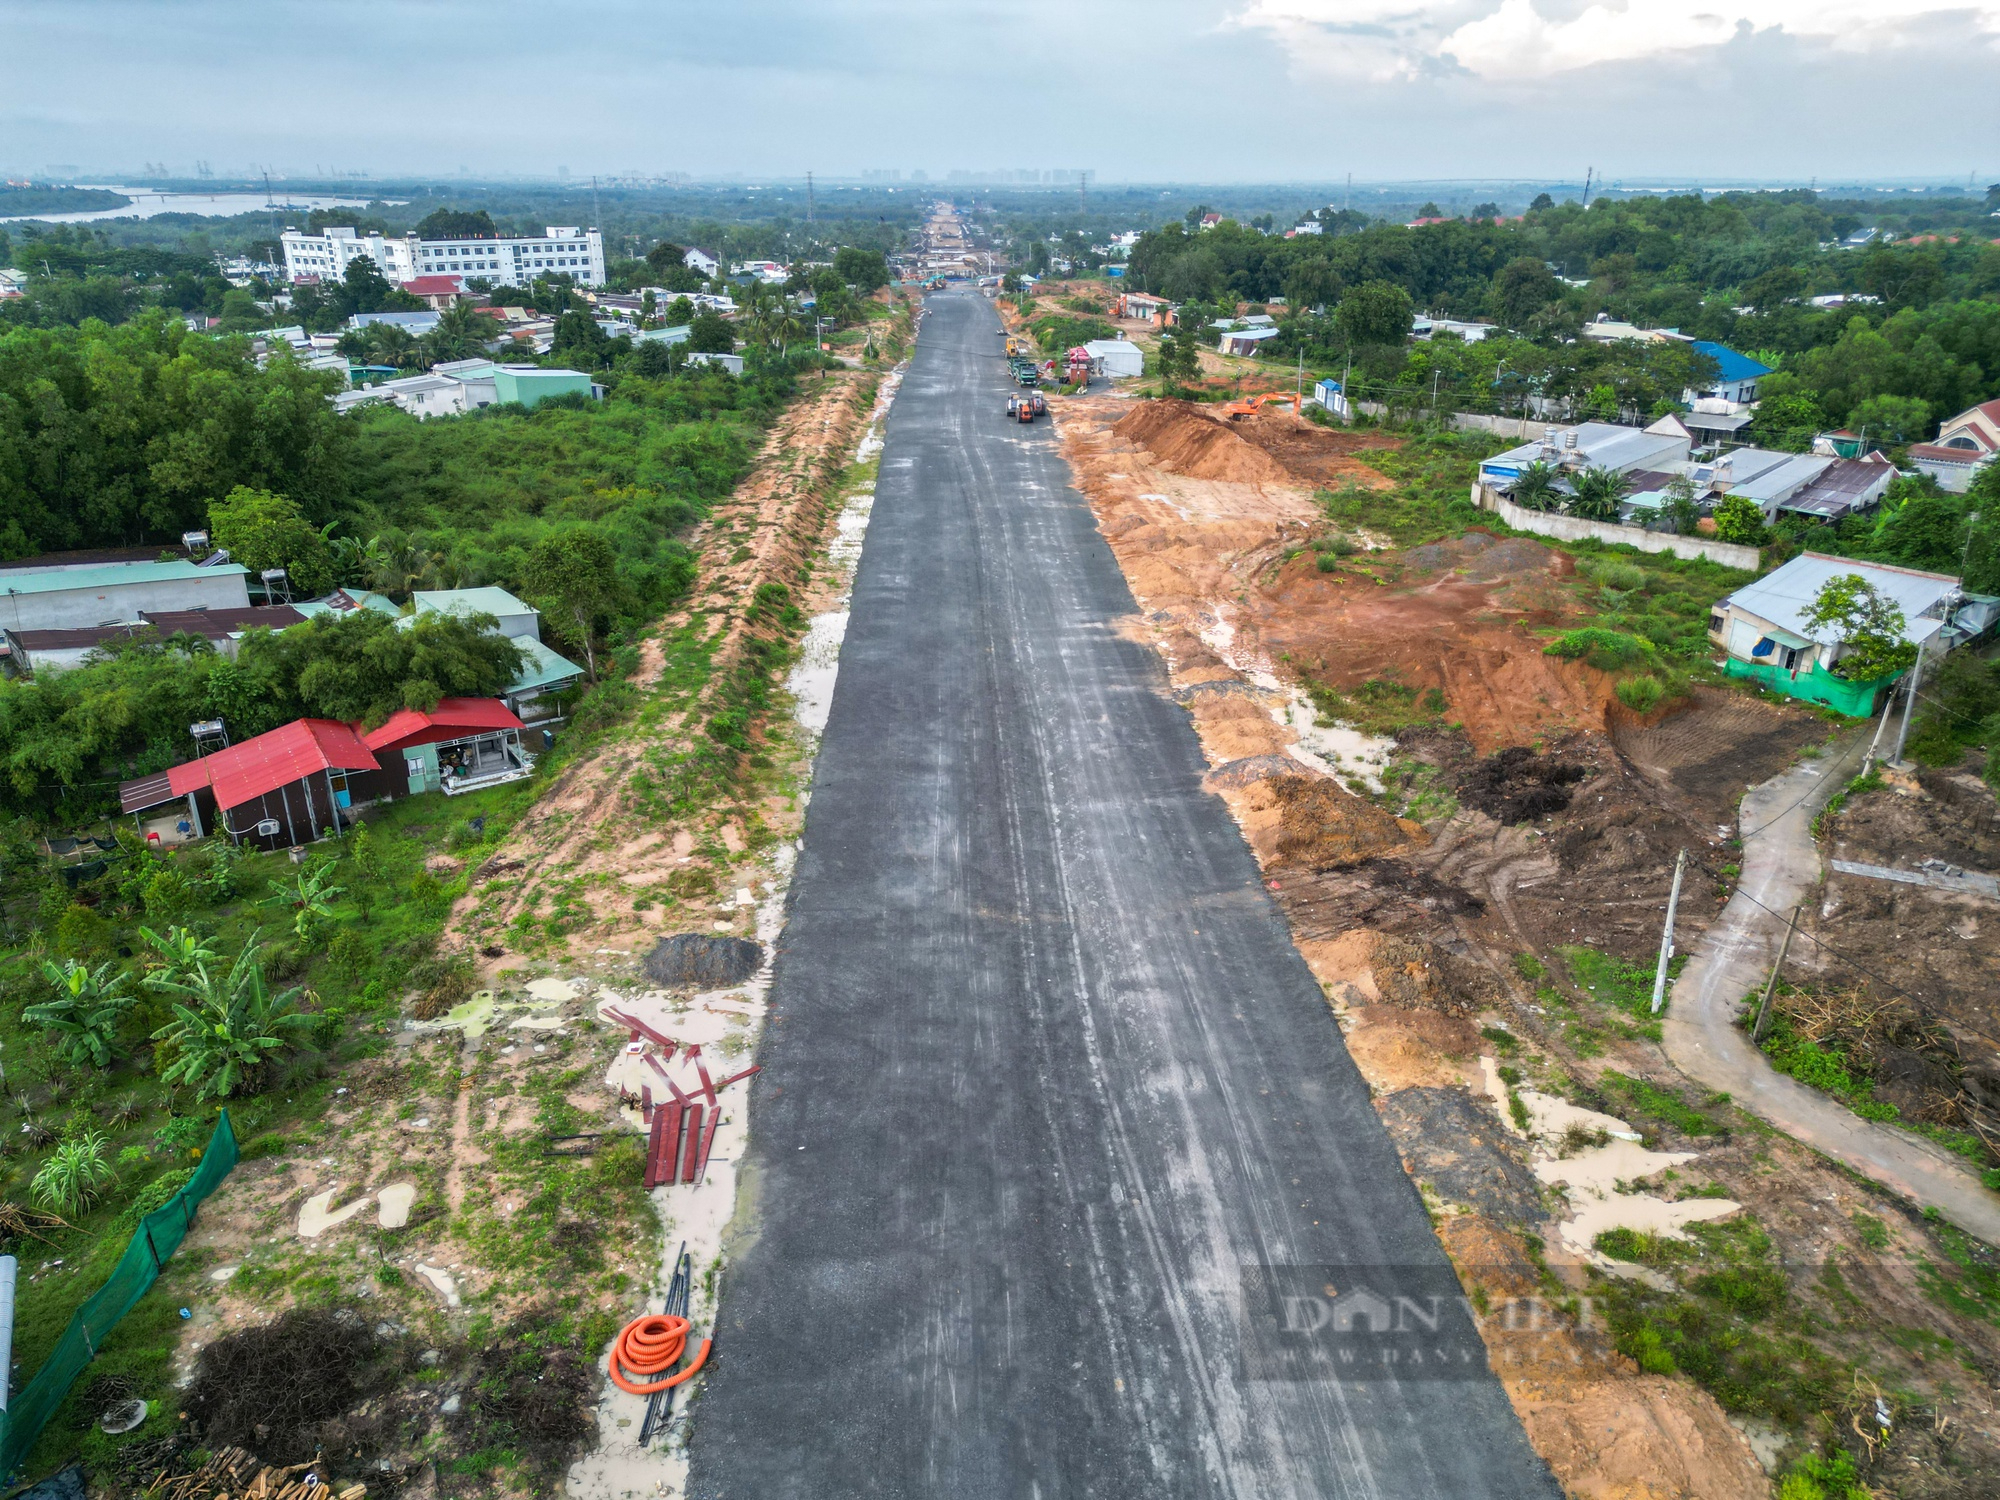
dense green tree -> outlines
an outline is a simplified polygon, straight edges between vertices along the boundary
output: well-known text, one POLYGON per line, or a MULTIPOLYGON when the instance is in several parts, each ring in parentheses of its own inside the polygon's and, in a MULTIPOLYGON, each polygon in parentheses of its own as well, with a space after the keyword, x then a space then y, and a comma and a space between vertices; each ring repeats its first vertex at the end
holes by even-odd
POLYGON ((473 211, 438 208, 418 222, 414 231, 421 238, 434 240, 443 239, 488 238, 497 237, 499 232, 488 212, 484 209, 473 211))
POLYGON ((589 370, 601 368, 611 360, 613 342, 588 311, 573 309, 561 314, 557 320, 550 350, 551 358, 589 370))
POLYGON ((16 329, 0 335, 0 556, 16 557, 56 549, 171 541, 205 524, 207 504, 240 484, 289 494, 314 520, 329 518, 345 486, 344 458, 349 430, 326 404, 340 377, 304 368, 281 352, 260 371, 245 341, 193 334, 174 318, 152 313, 116 327, 89 324, 75 329, 16 329))
POLYGON ((880 251, 854 246, 843 246, 835 252, 833 268, 843 282, 865 295, 887 285, 890 279, 886 259, 880 251))
POLYGON ((1858 402, 1848 414, 1848 429, 1865 435, 1867 442, 1885 445, 1899 445, 1921 440, 1929 430, 1931 413, 1927 404, 1919 398, 1894 395, 1875 395, 1858 402))
POLYGON ((1379 280, 1365 283, 1350 290, 1342 297, 1336 315, 1336 322, 1342 334, 1355 345, 1401 345, 1408 339, 1412 327, 1413 304, 1408 292, 1393 283, 1379 280))
POLYGON ((228 549, 233 560, 257 575, 268 569, 285 568, 290 593, 299 598, 312 598, 334 587, 334 571, 331 553, 323 534, 311 525, 292 501, 269 491, 239 485, 209 506, 208 525, 214 545, 228 549))
POLYGON ((735 338, 730 323, 719 314, 705 309, 695 315, 690 324, 690 337, 685 347, 690 352, 729 353, 735 350, 735 338))
POLYGON ((1783 451, 1804 452, 1826 425, 1824 413, 1811 396, 1801 393, 1768 397, 1760 402, 1754 418, 1754 434, 1758 442, 1765 446, 1783 451))
POLYGON ((1761 546, 1768 536, 1761 508, 1756 501, 1742 495, 1728 495, 1717 503, 1712 512, 1718 538, 1723 541, 1744 545, 1761 546))
POLYGON ((1900 606, 1882 595, 1860 574, 1848 574, 1828 579, 1801 618, 1816 638, 1829 638, 1844 644, 1845 650, 1833 667, 1834 673, 1853 681, 1874 681, 1907 670, 1914 662, 1918 648, 1903 637, 1906 621, 1900 606))
POLYGON ((400 708, 431 709, 444 697, 490 697, 500 695, 519 676, 525 658, 511 639, 492 632, 492 617, 425 614, 404 622, 367 609, 342 617, 322 615, 281 632, 250 631, 240 647, 239 661, 248 673, 268 684, 275 700, 297 714, 378 725, 400 708))
POLYGON ((530 552, 523 580, 528 597, 549 619, 562 640, 582 650, 590 680, 596 682, 596 638, 603 623, 619 614, 623 590, 616 553, 608 540, 592 527, 578 527, 543 538, 530 552))
POLYGON ((1163 385, 1170 392, 1183 390, 1191 386, 1200 374, 1199 347, 1193 329, 1182 323, 1166 331, 1159 342, 1157 358, 1163 385))
POLYGON ((1957 574, 1967 549, 1966 501, 1961 497, 1919 492, 1902 500, 1900 504, 1885 504, 1876 529, 1876 551, 1885 561, 1921 570, 1957 574))
POLYGON ((1533 331, 1543 314, 1562 298, 1562 285, 1545 263, 1532 257, 1523 256, 1508 262, 1495 276, 1493 286, 1493 309, 1505 326, 1522 331, 1533 331))
POLYGON ((1341 277, 1328 260, 1318 258, 1300 259, 1288 274, 1283 284, 1287 305, 1300 312, 1332 306, 1339 301, 1343 288, 1341 277))

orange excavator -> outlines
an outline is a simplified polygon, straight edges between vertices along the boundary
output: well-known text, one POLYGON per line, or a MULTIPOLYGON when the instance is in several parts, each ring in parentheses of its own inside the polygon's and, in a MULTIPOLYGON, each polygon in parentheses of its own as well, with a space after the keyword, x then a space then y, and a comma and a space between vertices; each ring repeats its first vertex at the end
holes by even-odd
POLYGON ((1299 400, 1295 394, 1273 392, 1227 403, 1221 409, 1224 416, 1233 419, 1256 414, 1271 406, 1282 406, 1289 409, 1296 416, 1299 412, 1299 400))

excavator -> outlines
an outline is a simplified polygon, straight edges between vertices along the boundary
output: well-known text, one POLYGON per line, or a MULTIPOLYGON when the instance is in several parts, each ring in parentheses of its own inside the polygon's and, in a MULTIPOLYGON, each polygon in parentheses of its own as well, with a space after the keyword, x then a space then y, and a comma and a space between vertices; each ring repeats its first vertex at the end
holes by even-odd
POLYGON ((1223 416, 1233 419, 1256 414, 1271 406, 1283 406, 1296 416, 1300 410, 1298 397, 1291 393, 1274 393, 1261 394, 1253 397, 1224 404, 1221 409, 1223 416))

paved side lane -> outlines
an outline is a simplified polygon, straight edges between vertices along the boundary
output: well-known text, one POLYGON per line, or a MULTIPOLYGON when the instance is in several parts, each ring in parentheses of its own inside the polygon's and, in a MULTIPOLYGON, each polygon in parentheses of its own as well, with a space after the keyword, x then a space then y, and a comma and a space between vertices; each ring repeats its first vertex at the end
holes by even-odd
POLYGON ((1721 1092, 1793 1138, 1824 1153, 1921 1206, 1937 1206, 1956 1224, 1992 1244, 2000 1244, 2000 1202, 1963 1160, 1911 1132, 1866 1120, 1835 1099, 1774 1070, 1738 1024, 1747 1003, 1755 1003, 1775 959, 1790 911, 1815 898, 1822 881, 1822 857, 1811 826, 1828 801, 1858 773, 1870 739, 1865 729, 1854 731, 1831 753, 1808 758, 1746 793, 1738 809, 1743 862, 1736 888, 1677 979, 1663 1026, 1663 1048, 1670 1060, 1693 1080, 1721 1092))
POLYGON ((1007 385, 993 308, 965 293, 936 296, 886 431, 886 448, 776 973, 715 1363, 694 1411, 692 1493, 721 1500, 881 1496, 1056 1497, 1555 1497, 1496 1379, 1247 1380, 1240 1366, 1241 1276, 1256 1265, 1396 1266, 1449 1275, 1418 1195, 1402 1171, 1330 1015, 1221 802, 1202 792, 1199 745, 1153 654, 1119 629, 1134 603, 1047 431, 1005 422, 1007 385))

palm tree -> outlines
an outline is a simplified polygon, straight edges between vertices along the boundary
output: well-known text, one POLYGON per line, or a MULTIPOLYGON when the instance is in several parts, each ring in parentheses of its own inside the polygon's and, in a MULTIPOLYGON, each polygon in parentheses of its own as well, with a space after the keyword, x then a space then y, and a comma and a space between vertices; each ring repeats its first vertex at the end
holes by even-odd
POLYGON ((125 977, 108 961, 93 970, 71 958, 60 967, 45 960, 41 966, 44 977, 56 992, 52 998, 23 1010, 22 1019, 51 1033, 58 1049, 72 1065, 93 1064, 100 1068, 108 1067, 115 1058, 117 1029, 126 1011, 136 1003, 136 997, 123 992, 125 977))
POLYGON ((1507 497, 1515 504, 1526 510, 1545 511, 1555 508, 1560 498, 1556 485, 1558 471, 1553 464, 1543 461, 1529 463, 1518 475, 1507 497))
POLYGON ((481 354, 495 330, 492 320, 476 311, 468 301, 456 301, 442 312, 438 323, 422 340, 433 362, 473 358, 481 354))
POLYGON ((1573 495, 1565 508, 1569 514, 1588 520, 1615 521, 1620 513, 1622 499, 1629 486, 1622 475, 1608 468, 1593 466, 1583 470, 1572 479, 1573 495))
POLYGON ((254 933, 227 972, 217 971, 206 958, 198 959, 180 974, 159 973, 148 977, 146 985, 172 998, 173 1019, 152 1034, 172 1059, 159 1073, 165 1083, 194 1085, 197 1102, 228 1097, 255 1082, 273 1052, 285 1045, 286 1034, 307 1031, 319 1018, 296 1008, 304 990, 298 986, 274 995, 268 990, 261 967, 258 935, 254 933))

